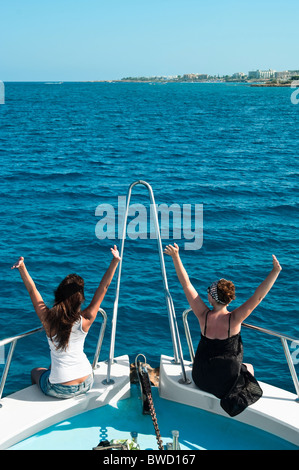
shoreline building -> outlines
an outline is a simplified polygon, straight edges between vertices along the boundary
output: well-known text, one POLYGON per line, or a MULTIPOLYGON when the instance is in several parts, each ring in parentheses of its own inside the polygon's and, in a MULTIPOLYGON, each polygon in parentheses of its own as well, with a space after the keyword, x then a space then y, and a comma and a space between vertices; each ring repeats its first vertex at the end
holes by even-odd
POLYGON ((242 72, 236 72, 238 73, 234 73, 232 76, 233 79, 241 79, 241 80, 246 78, 246 74, 245 74, 242 72))
POLYGON ((290 78, 291 78, 291 73, 288 71, 283 71, 279 72, 276 72, 275 77, 275 78, 279 79, 286 80, 290 78))
POLYGON ((275 70, 269 69, 270 70, 262 71, 263 70, 249 71, 248 74, 248 78, 251 79, 253 78, 258 79, 268 79, 275 78, 276 72, 275 70))
POLYGON ((209 76, 208 74, 197 74, 191 73, 189 74, 185 74, 182 76, 181 77, 182 80, 187 81, 195 81, 206 80, 210 77, 209 76))

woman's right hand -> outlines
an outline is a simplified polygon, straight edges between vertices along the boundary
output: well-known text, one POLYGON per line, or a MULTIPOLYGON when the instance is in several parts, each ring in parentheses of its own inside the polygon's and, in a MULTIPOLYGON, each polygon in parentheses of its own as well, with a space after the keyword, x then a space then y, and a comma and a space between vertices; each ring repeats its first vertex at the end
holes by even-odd
POLYGON ((274 271, 279 273, 282 269, 279 262, 274 254, 273 256, 272 254, 273 262, 273 269, 274 271))
POLYGON ((110 249, 114 259, 117 259, 115 260, 120 261, 121 259, 120 254, 119 256, 119 252, 116 245, 114 245, 114 247, 110 249))
POLYGON ((20 268, 23 264, 24 266, 24 257, 20 257, 18 261, 11 267, 11 269, 20 268))

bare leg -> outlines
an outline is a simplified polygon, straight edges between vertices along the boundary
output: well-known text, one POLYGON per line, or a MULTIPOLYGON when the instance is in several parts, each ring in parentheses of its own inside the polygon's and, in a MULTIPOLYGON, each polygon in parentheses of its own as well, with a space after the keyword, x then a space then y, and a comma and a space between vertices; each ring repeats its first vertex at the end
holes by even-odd
POLYGON ((254 377, 254 369, 252 365, 253 364, 244 363, 244 364, 247 368, 247 369, 254 377))
POLYGON ((41 375, 48 369, 44 368, 33 368, 31 372, 31 380, 32 384, 36 384, 39 385, 39 380, 41 375))

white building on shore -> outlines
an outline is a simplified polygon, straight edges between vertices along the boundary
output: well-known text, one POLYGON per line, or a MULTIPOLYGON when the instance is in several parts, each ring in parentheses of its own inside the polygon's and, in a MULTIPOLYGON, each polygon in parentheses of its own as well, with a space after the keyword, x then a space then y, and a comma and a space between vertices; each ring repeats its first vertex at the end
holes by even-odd
POLYGON ((276 72, 274 70, 270 69, 269 70, 263 71, 262 70, 250 71, 248 73, 248 78, 250 79, 254 78, 259 79, 268 79, 275 78, 275 76, 276 72))
POLYGON ((298 76, 299 74, 299 70, 290 70, 282 71, 278 72, 271 69, 270 69, 266 71, 259 70, 253 71, 249 71, 248 74, 248 78, 251 79, 271 79, 273 78, 282 80, 286 80, 290 79, 294 76, 298 76))
POLYGON ((247 75, 242 72, 236 72, 238 73, 234 73, 232 76, 233 79, 244 79, 246 76, 247 75))

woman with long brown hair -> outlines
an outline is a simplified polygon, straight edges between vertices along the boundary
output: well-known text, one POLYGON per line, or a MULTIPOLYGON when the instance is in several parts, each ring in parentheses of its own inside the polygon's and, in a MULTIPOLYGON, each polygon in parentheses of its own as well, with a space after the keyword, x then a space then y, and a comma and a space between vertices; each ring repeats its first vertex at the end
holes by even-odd
POLYGON ((29 294, 35 310, 45 329, 51 353, 51 367, 47 369, 38 367, 31 371, 31 379, 33 384, 39 385, 42 391, 47 395, 59 398, 69 398, 79 394, 85 393, 92 387, 93 381, 92 367, 84 351, 84 342, 89 329, 96 318, 98 311, 112 280, 120 259, 116 245, 111 250, 113 258, 96 291, 88 307, 81 311, 81 306, 85 299, 84 294, 84 280, 76 274, 69 274, 59 285, 55 291, 55 301, 52 309, 46 306, 34 282, 28 272, 22 256, 11 268, 17 268, 29 294))
POLYGON ((192 284, 179 256, 179 248, 176 244, 166 246, 164 253, 172 257, 178 278, 182 286, 188 302, 199 322, 201 331, 201 336, 193 363, 192 376, 193 381, 200 389, 219 397, 221 406, 229 415, 234 416, 242 412, 245 408, 258 400, 262 395, 262 391, 254 376, 252 364, 243 364, 243 345, 240 333, 242 323, 260 303, 273 286, 281 270, 281 266, 273 254, 273 265, 272 270, 247 301, 230 312, 227 308, 231 301, 235 299, 235 287, 232 281, 221 279, 212 283, 207 289, 209 302, 211 310, 201 298, 192 284))

